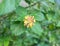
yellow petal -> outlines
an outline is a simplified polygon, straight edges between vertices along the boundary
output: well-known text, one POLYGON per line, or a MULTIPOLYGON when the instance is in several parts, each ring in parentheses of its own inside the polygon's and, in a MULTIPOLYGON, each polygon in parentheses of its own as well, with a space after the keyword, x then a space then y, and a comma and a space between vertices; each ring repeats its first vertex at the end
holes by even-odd
POLYGON ((33 25, 33 23, 30 23, 29 26, 32 27, 33 25))
POLYGON ((25 20, 24 23, 28 23, 29 22, 25 20))
POLYGON ((35 22, 36 22, 35 18, 34 21, 35 22))
POLYGON ((28 19, 29 16, 25 16, 25 19, 28 19))

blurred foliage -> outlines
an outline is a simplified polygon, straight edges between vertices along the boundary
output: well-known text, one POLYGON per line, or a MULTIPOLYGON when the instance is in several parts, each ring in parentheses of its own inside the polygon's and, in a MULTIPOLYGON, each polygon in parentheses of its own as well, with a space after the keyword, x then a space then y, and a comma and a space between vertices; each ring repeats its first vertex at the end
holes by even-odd
POLYGON ((60 0, 0 0, 0 46, 60 46, 60 0), (30 28, 26 28, 28 27, 24 26, 24 20, 25 16, 34 16, 35 21, 36 21, 32 27, 30 28), (23 2, 22 3, 22 4, 19 3, 23 2), (23 7, 24 6, 26 7, 23 7))

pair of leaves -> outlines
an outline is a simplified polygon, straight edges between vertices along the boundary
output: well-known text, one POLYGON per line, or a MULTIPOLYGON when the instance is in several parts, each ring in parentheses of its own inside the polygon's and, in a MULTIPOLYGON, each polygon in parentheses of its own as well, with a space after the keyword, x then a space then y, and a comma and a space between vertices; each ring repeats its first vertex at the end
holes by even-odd
MULTIPOLYGON (((26 30, 28 29, 24 27, 23 23, 15 23, 14 25, 13 21, 10 27, 12 34, 17 35, 17 36, 20 35, 25 32, 28 31, 30 34, 29 30, 26 30)), ((30 31, 34 34, 37 34, 39 36, 42 34, 43 30, 41 27, 42 26, 38 23, 35 23, 35 24, 31 29, 30 31)))
POLYGON ((33 10, 30 9, 29 11, 27 8, 20 7, 21 6, 17 7, 17 9, 15 10, 16 14, 14 14, 14 17, 13 16, 10 18, 11 19, 11 21, 23 21, 25 16, 29 15, 34 16, 35 20, 37 20, 37 21, 42 21, 45 20, 43 13, 41 13, 41 12, 34 9, 33 10), (14 19, 13 19, 14 18, 14 19))

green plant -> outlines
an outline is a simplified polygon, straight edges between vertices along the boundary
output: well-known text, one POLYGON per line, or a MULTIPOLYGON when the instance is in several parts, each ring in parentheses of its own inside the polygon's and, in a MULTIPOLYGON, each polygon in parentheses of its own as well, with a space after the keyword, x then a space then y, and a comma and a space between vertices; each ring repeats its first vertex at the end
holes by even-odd
POLYGON ((60 4, 58 0, 25 0, 23 4, 24 5, 20 4, 22 0, 0 0, 0 46, 60 46, 60 4))

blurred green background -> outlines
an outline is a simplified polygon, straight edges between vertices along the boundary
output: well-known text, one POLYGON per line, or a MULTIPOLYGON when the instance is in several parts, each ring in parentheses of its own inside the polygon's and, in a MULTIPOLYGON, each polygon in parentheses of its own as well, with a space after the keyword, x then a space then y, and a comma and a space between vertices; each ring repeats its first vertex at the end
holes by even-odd
POLYGON ((60 46, 60 0, 0 0, 0 46, 60 46), (24 21, 23 21, 26 15, 27 16, 28 15, 33 16, 34 16, 34 18, 36 21, 32 27, 33 28, 28 28, 24 26, 24 21))

